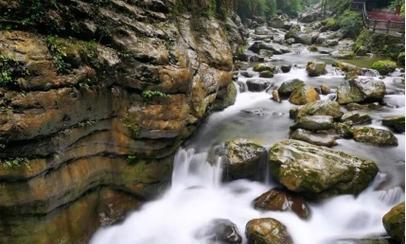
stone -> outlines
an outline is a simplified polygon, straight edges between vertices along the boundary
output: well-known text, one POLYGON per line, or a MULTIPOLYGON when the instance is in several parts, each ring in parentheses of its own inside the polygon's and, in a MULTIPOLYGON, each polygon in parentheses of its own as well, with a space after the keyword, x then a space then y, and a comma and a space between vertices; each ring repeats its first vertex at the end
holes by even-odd
POLYGON ((310 209, 304 199, 296 194, 280 189, 274 188, 269 191, 262 194, 254 200, 254 206, 256 209, 268 211, 292 211, 302 219, 306 219, 310 217, 310 209))
POLYGON ((352 122, 346 122, 342 123, 335 123, 334 125, 334 129, 337 134, 341 137, 344 138, 349 139, 353 137, 352 122))
POLYGON ((295 128, 299 128, 313 131, 324 130, 328 130, 333 128, 334 126, 334 120, 332 116, 322 115, 312 115, 310 116, 303 116, 297 119, 296 124, 292 127, 295 128))
POLYGON ((276 220, 272 218, 262 218, 260 219, 254 219, 249 221, 246 226, 246 235, 248 240, 248 244, 294 244, 286 228, 283 224, 276 220))
POLYGON ((274 100, 276 102, 281 103, 282 101, 279 95, 279 94, 278 90, 272 90, 272 100, 274 100))
POLYGON ((303 194, 310 197, 323 197, 338 194, 358 194, 367 187, 374 178, 378 171, 378 167, 373 161, 360 158, 343 152, 331 150, 331 149, 314 145, 301 141, 289 139, 279 142, 273 145, 269 150, 269 165, 272 177, 284 186, 291 191, 303 194))
POLYGON ((242 244, 242 238, 239 232, 238 228, 234 223, 227 219, 215 219, 210 221, 207 225, 203 227, 196 232, 196 238, 201 239, 215 243, 228 244, 242 244))
POLYGON ((401 115, 397 116, 388 116, 383 118, 382 121, 382 125, 383 125, 390 128, 391 129, 395 132, 397 133, 401 133, 405 132, 405 117, 404 115, 401 115))
POLYGON ((255 179, 262 176, 261 174, 265 162, 267 153, 266 149, 259 145, 251 141, 244 139, 234 139, 236 140, 227 141, 224 145, 224 147, 220 147, 217 151, 213 153, 221 157, 224 163, 223 165, 224 169, 223 175, 223 179, 228 180, 232 180, 244 178, 251 179, 255 179))
POLYGON ((337 101, 339 104, 343 104, 356 103, 364 101, 365 97, 363 93, 356 87, 352 85, 348 82, 346 81, 340 85, 337 90, 337 101))
POLYGON ((257 41, 253 43, 248 49, 255 53, 260 54, 260 50, 269 50, 273 52, 273 54, 280 54, 289 53, 290 51, 290 49, 280 44, 275 43, 267 44, 261 41, 257 41))
POLYGON ((278 89, 279 94, 284 97, 289 97, 294 90, 303 86, 304 86, 304 82, 301 80, 297 79, 293 79, 293 80, 286 81, 282 83, 280 87, 278 89))
POLYGON ((378 80, 369 78, 363 79, 365 78, 360 78, 358 79, 350 80, 350 86, 358 88, 361 93, 363 94, 364 98, 364 102, 378 102, 382 101, 386 93, 386 88, 385 84, 382 80, 378 80))
POLYGON ((361 68, 358 67, 352 64, 340 61, 336 61, 338 62, 335 62, 335 66, 342 70, 342 71, 347 72, 351 72, 357 74, 361 74, 361 68))
POLYGON ((321 99, 318 93, 314 87, 308 86, 302 86, 297 88, 290 94, 289 101, 293 104, 298 105, 302 105, 313 102, 321 99))
POLYGON ((283 73, 287 73, 290 72, 290 71, 292 67, 293 66, 289 64, 285 64, 281 66, 281 69, 283 73))
POLYGON ((298 118, 311 115, 326 115, 331 116, 335 119, 340 119, 343 114, 343 113, 339 104, 334 101, 324 100, 322 101, 318 101, 310 103, 307 104, 299 108, 297 112, 297 118, 298 118))
POLYGON ((306 66, 306 70, 309 76, 319 76, 324 74, 327 72, 326 69, 326 64, 323 62, 309 61, 306 66))
POLYGON ((247 80, 246 83, 249 91, 254 92, 260 92, 265 90, 269 87, 271 83, 267 80, 263 79, 249 79, 251 80, 247 80))
POLYGON ((390 236, 395 240, 400 243, 405 243, 405 202, 404 202, 397 205, 391 209, 388 213, 384 215, 383 220, 383 224, 385 229, 390 236))
POLYGON ((363 113, 355 111, 349 111, 351 112, 347 112, 342 116, 341 120, 344 122, 349 122, 353 125, 371 124, 372 119, 367 113, 363 113))
POLYGON ((273 72, 269 70, 264 70, 266 71, 261 71, 259 75, 261 78, 271 78, 275 75, 274 74, 273 72))
POLYGON ((290 134, 290 139, 293 139, 307 142, 314 145, 320 146, 331 147, 337 145, 335 136, 327 134, 328 133, 315 133, 307 130, 301 129, 297 129, 290 134))
POLYGON ((246 71, 243 71, 239 73, 244 77, 249 78, 250 78, 254 77, 254 73, 246 71))
POLYGON ((256 64, 253 68, 254 71, 258 72, 269 71, 273 73, 276 69, 277 68, 273 65, 260 63, 258 64, 256 64))
POLYGON ((331 88, 327 85, 324 84, 320 86, 320 88, 321 94, 326 95, 330 94, 331 92, 331 88))
POLYGON ((365 127, 355 127, 352 129, 353 135, 354 140, 356 141, 374 145, 383 146, 396 146, 398 145, 398 141, 397 139, 391 131, 372 127, 368 127, 364 126, 365 127))

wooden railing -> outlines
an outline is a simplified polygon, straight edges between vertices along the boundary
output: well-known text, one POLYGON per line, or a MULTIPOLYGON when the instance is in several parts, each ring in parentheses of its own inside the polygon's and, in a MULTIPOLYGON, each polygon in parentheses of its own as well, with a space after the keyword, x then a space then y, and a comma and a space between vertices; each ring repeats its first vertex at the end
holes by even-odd
POLYGON ((351 6, 352 10, 361 12, 362 14, 363 22, 364 26, 370 29, 374 32, 377 31, 384 32, 389 35, 404 35, 405 33, 405 22, 391 20, 387 20, 373 19, 369 17, 366 5, 366 3, 361 1, 353 1, 351 6))

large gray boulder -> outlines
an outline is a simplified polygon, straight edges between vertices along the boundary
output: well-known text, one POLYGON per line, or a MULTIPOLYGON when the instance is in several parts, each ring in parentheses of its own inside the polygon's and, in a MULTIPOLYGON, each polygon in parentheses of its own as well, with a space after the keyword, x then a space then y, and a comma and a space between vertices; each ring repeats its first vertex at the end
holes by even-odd
POLYGON ((365 143, 380 146, 396 146, 398 145, 398 141, 397 139, 392 132, 388 130, 371 127, 363 126, 365 127, 354 127, 352 130, 354 140, 356 141, 365 143))
POLYGON ((374 178, 378 171, 377 165, 372 161, 360 158, 343 152, 337 151, 324 147, 316 146, 302 141, 294 140, 286 140, 274 144, 269 150, 269 165, 272 177, 291 191, 302 193, 310 197, 322 197, 337 194, 357 194, 364 190, 374 178))

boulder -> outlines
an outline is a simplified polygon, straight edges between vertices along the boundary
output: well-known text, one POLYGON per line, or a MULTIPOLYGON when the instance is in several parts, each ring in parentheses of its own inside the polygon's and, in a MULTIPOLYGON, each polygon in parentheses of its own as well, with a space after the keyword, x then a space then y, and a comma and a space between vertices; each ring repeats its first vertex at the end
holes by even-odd
POLYGON ((248 240, 248 244, 294 244, 286 228, 283 224, 276 220, 271 218, 262 218, 260 219, 254 219, 248 222, 246 226, 246 235, 248 240))
POLYGON ((279 44, 275 43, 267 44, 263 42, 259 41, 255 41, 248 49, 251 51, 255 53, 260 54, 260 50, 269 50, 273 52, 273 54, 282 54, 290 52, 290 50, 289 48, 279 44))
POLYGON ((316 133, 306 130, 302 129, 298 129, 294 131, 290 134, 290 139, 293 139, 307 142, 315 145, 322 146, 331 147, 337 145, 335 136, 327 134, 328 133, 320 133, 314 134, 316 133))
POLYGON ((400 115, 398 116, 388 116, 383 118, 382 123, 383 125, 388 127, 392 129, 394 131, 398 133, 402 133, 405 132, 405 117, 404 115, 400 115))
POLYGON ((307 204, 303 198, 293 193, 279 189, 276 188, 264 193, 254 200, 254 208, 267 211, 291 211, 303 219, 307 219, 310 215, 310 209, 307 204))
POLYGON ((254 73, 246 71, 242 71, 241 73, 240 71, 241 76, 248 78, 252 78, 254 75, 254 73))
POLYGON ((223 165, 224 169, 223 173, 224 175, 223 179, 228 180, 232 180, 244 178, 253 179, 257 179, 262 171, 266 160, 267 153, 266 149, 259 145, 251 141, 244 139, 234 139, 236 140, 227 141, 224 145, 224 147, 215 148, 215 151, 210 153, 221 157, 223 161, 223 165))
POLYGON ((253 70, 257 72, 261 72, 266 71, 274 72, 276 69, 276 67, 275 66, 270 64, 259 63, 255 65, 254 64, 253 70))
POLYGON ((335 119, 340 119, 343 114, 343 113, 339 104, 334 101, 324 100, 322 101, 318 101, 310 103, 307 104, 299 108, 297 112, 297 118, 298 118, 311 115, 326 115, 331 116, 335 119))
POLYGON ((321 16, 319 11, 313 11, 315 12, 311 12, 303 13, 301 14, 298 20, 301 22, 306 23, 310 23, 315 21, 319 19, 321 16))
POLYGON ((251 80, 247 80, 246 83, 247 86, 249 91, 256 92, 260 92, 265 90, 270 86, 270 82, 264 79, 249 79, 251 80))
POLYGON ((387 130, 363 126, 365 127, 354 127, 352 130, 354 140, 360 142, 381 146, 396 146, 398 145, 398 141, 397 139, 391 131, 387 130))
POLYGON ((357 157, 340 151, 335 151, 325 147, 317 146, 301 141, 289 139, 279 142, 273 145, 269 151, 269 165, 272 177, 293 192, 300 192, 310 197, 322 197, 337 194, 357 194, 364 190, 374 178, 378 171, 378 168, 375 162, 357 157))
POLYGON ((404 202, 397 205, 391 209, 388 213, 384 215, 383 220, 383 224, 385 229, 390 236, 395 240, 400 243, 405 243, 405 202, 404 202))
POLYGON ((319 100, 320 100, 320 97, 318 93, 314 87, 308 86, 302 86, 297 88, 290 94, 289 101, 293 104, 298 105, 302 105, 319 100))
POLYGON ((233 244, 238 244, 242 243, 242 238, 236 225, 229 220, 225 219, 215 219, 210 221, 207 225, 203 227, 196 232, 196 237, 203 240, 210 241, 210 243, 233 244))
POLYGON ((367 113, 363 113, 355 111, 349 111, 351 112, 347 112, 342 116, 341 121, 346 122, 348 122, 353 125, 370 124, 372 120, 372 119, 367 113))
POLYGON ((286 97, 290 96, 293 91, 298 88, 304 86, 304 81, 298 79, 294 79, 292 80, 286 81, 282 83, 278 90, 279 94, 284 97, 286 97))
POLYGON ((326 64, 323 62, 322 62, 311 61, 307 63, 306 70, 309 76, 318 76, 322 75, 326 73, 326 64))
POLYGON ((362 92, 356 87, 352 85, 347 81, 346 81, 340 85, 337 90, 337 101, 339 104, 343 104, 356 103, 364 101, 365 98, 362 92))
POLYGON ((259 75, 261 78, 271 78, 275 75, 274 74, 273 72, 269 70, 264 70, 266 71, 261 71, 259 75))
POLYGON ((321 94, 326 95, 330 94, 331 92, 331 90, 329 86, 324 84, 323 83, 320 87, 320 90, 321 94))
POLYGON ((359 91, 363 94, 365 103, 366 102, 378 102, 382 101, 386 93, 386 88, 385 84, 382 80, 378 80, 369 78, 357 78, 359 79, 350 80, 350 85, 359 89, 359 91))
POLYGON ((334 125, 334 129, 337 134, 338 135, 343 138, 349 139, 353 137, 352 124, 351 122, 345 122, 343 123, 335 123, 334 125))
POLYGON ((305 116, 298 118, 297 122, 296 123, 293 127, 294 128, 300 128, 313 131, 324 130, 328 130, 333 128, 334 126, 334 120, 332 116, 322 115, 313 115, 309 116, 305 116))
POLYGON ((281 68, 281 69, 283 73, 287 73, 290 72, 290 71, 292 67, 292 65, 288 64, 284 64, 286 65, 282 65, 281 68))
POLYGON ((276 16, 272 17, 268 23, 269 26, 275 28, 279 29, 283 29, 285 27, 285 23, 283 19, 282 20, 281 16, 276 16))
POLYGON ((382 75, 388 75, 388 74, 393 72, 396 70, 397 66, 396 62, 389 60, 379 60, 381 61, 377 61, 372 64, 371 68, 376 70, 382 75))

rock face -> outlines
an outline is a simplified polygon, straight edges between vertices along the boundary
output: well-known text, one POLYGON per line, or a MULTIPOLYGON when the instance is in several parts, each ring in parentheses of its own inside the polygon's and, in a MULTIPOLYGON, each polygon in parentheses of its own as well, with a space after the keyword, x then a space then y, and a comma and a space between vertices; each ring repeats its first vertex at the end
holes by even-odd
POLYGON ((276 188, 264 193, 260 196, 254 200, 254 207, 257 209, 269 211, 292 211, 296 214, 301 218, 306 219, 310 216, 310 209, 307 205, 303 198, 294 194, 276 188))
POLYGON ((263 218, 261 219, 254 219, 248 222, 246 226, 246 234, 249 244, 292 244, 293 242, 287 231, 286 227, 283 224, 276 220, 271 218, 263 218))
POLYGON ((405 242, 405 204, 404 202, 397 205, 388 212, 383 218, 383 224, 386 230, 391 237, 398 242, 404 244, 405 242))
POLYGON ((352 129, 354 140, 360 142, 381 146, 396 146, 398 145, 398 141, 391 131, 387 130, 370 127, 356 127, 352 129))
POLYGON ((197 238, 206 240, 214 243, 229 244, 238 244, 242 243, 242 238, 240 234, 236 225, 230 221, 226 219, 214 219, 206 226, 199 230, 196 234, 197 238))
POLYGON ((278 181, 290 190, 296 192, 300 192, 311 197, 316 196, 322 196, 334 194, 357 194, 367 187, 374 178, 378 171, 376 164, 372 161, 359 158, 342 152, 336 151, 323 147, 316 146, 305 142, 294 140, 287 140, 274 144, 269 151, 269 164, 271 173, 274 179, 278 181))
POLYGON ((232 180, 244 178, 254 179, 261 178, 261 173, 266 163, 267 153, 266 149, 259 145, 251 141, 244 139, 236 139, 234 140, 228 141, 224 144, 224 148, 221 147, 216 149, 213 153, 218 156, 222 157, 224 168, 223 175, 224 173, 223 179, 228 180, 232 180))
MULTIPOLYGON (((233 103, 236 91, 232 83, 233 53, 243 41, 234 17, 221 20, 206 17, 193 11, 209 9, 206 1, 187 1, 188 7, 179 13, 174 1, 80 1, 56 1, 51 4, 44 0, 32 5, 25 1, 0 1, 0 12, 4 13, 2 21, 17 23, 28 22, 26 27, 16 26, 0 30, 0 46, 1 62, 10 66, 10 80, 0 85, 0 178, 2 190, 0 196, 0 211, 7 214, 7 220, 0 223, 0 243, 57 243, 67 240, 72 243, 86 242, 90 234, 103 223, 98 215, 110 211, 99 207, 122 198, 122 211, 111 219, 117 219, 129 209, 133 209, 159 192, 169 181, 174 153, 181 142, 194 131, 202 118, 212 109, 221 109, 233 103), (82 230, 61 219, 73 220, 86 218, 91 228, 82 230), (91 215, 84 210, 93 207, 91 215), (41 13, 41 19, 32 14, 41 13)), ((176 4, 186 3, 178 0, 176 4)))

